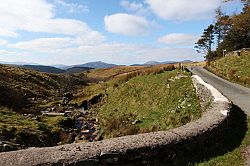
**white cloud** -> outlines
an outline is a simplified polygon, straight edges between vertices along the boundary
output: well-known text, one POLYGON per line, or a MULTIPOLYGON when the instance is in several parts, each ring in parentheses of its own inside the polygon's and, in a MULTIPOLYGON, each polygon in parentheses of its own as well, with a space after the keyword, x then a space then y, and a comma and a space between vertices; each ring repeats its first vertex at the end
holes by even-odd
MULTIPOLYGON (((13 37, 17 36, 17 30, 21 30, 29 32, 43 32, 47 33, 68 35, 75 36, 83 36, 87 38, 90 38, 89 34, 94 35, 95 39, 104 40, 104 36, 100 33, 92 30, 85 22, 73 19, 55 18, 54 6, 48 3, 44 0, 21 0, 23 1, 17 0, 10 0, 0 3, 0 35, 5 36, 13 37)), ((99 42, 101 41, 96 41, 99 42)))
POLYGON ((61 0, 54 0, 55 3, 59 5, 60 5, 66 9, 68 9, 66 10, 70 13, 72 13, 87 12, 89 12, 88 6, 86 5, 75 3, 66 3, 65 1, 61 0))
POLYGON ((35 51, 40 52, 53 53, 57 51, 59 49, 63 49, 74 46, 75 42, 76 43, 74 39, 70 38, 39 38, 41 39, 36 39, 29 41, 21 42, 11 45, 12 47, 24 50, 35 51))
POLYGON ((119 43, 101 43, 94 45, 86 45, 74 44, 78 41, 74 38, 44 38, 23 42, 21 42, 11 45, 10 49, 12 47, 27 51, 28 53, 33 52, 32 56, 21 56, 20 58, 21 53, 8 52, 0 51, 0 60, 10 61, 11 58, 15 60, 30 62, 34 62, 42 64, 47 64, 49 65, 58 63, 67 64, 76 64, 85 63, 91 61, 102 61, 110 63, 122 64, 143 63, 147 61, 157 60, 155 61, 182 60, 188 59, 193 60, 203 60, 202 56, 198 55, 193 49, 189 48, 166 48, 164 47, 160 48, 150 45, 129 44, 119 43), (8 59, 6 55, 11 55, 8 59))
POLYGON ((135 2, 136 1, 131 2, 127 0, 122 0, 120 3, 121 6, 125 8, 128 12, 134 12, 139 15, 145 15, 149 13, 149 10, 145 7, 143 3, 139 3, 135 2))
POLYGON ((152 12, 156 14, 159 17, 163 19, 169 20, 180 21, 197 20, 201 19, 210 18, 214 12, 215 9, 220 6, 221 2, 221 0, 191 0, 193 1, 187 0, 145 0, 145 2, 149 5, 152 12))
POLYGON ((124 35, 133 36, 139 35, 143 35, 147 34, 150 27, 152 26, 150 22, 144 18, 140 16, 132 15, 124 13, 117 13, 119 14, 114 14, 109 16, 105 16, 104 20, 105 24, 105 29, 110 32, 124 35))
POLYGON ((10 30, 4 29, 0 27, 0 36, 9 37, 16 37, 19 35, 17 33, 10 30))
MULTIPOLYGON (((89 35, 90 38, 79 37, 73 38, 68 37, 60 38, 40 38, 32 40, 20 42, 13 44, 9 44, 8 46, 12 48, 16 48, 24 50, 33 51, 44 53, 52 53, 63 52, 68 49, 86 46, 87 47, 92 47, 94 48, 97 44, 101 44, 102 42, 96 43, 98 42, 88 41, 94 39, 95 37, 95 33, 89 35)), ((68 54, 73 54, 72 52, 68 54)), ((1 44, 1 40, 0 42, 1 44)))
POLYGON ((164 44, 174 46, 190 46, 195 45, 193 44, 197 41, 198 37, 199 36, 189 34, 177 33, 174 33, 170 34, 163 36, 159 38, 158 37, 158 42, 164 44))
POLYGON ((0 46, 4 46, 8 44, 9 43, 5 40, 0 39, 0 46))
POLYGON ((151 48, 140 54, 136 57, 136 61, 140 62, 153 61, 157 61, 161 62, 168 61, 178 61, 185 60, 200 61, 204 60, 203 56, 199 55, 194 49, 190 48, 151 48))
POLYGON ((4 50, 0 50, 0 55, 8 56, 11 55, 15 55, 17 53, 13 51, 4 50))

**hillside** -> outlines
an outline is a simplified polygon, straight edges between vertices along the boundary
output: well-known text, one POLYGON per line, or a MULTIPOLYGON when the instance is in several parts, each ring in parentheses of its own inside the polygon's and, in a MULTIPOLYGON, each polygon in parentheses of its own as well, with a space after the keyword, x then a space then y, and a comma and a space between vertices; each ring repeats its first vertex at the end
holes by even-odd
POLYGON ((160 73, 162 74, 152 74, 135 77, 117 87, 108 90, 107 95, 102 106, 97 108, 98 116, 100 120, 104 138, 116 137, 125 135, 149 132, 153 131, 166 130, 180 126, 200 117, 201 113, 198 99, 196 96, 194 88, 189 74, 176 70, 160 73))
POLYGON ((67 73, 79 73, 93 69, 95 68, 83 67, 71 67, 69 68, 68 68, 64 71, 67 73))
POLYGON ((226 54, 226 57, 223 57, 219 59, 212 61, 207 67, 207 69, 220 76, 233 82, 238 83, 244 86, 249 87, 250 87, 250 51, 248 50, 238 50, 240 51, 233 52, 226 54))
POLYGON ((56 74, 63 73, 66 71, 55 67, 50 66, 36 65, 22 65, 24 66, 19 66, 25 68, 25 69, 29 69, 42 72, 48 73, 52 73, 56 74))
POLYGON ((15 67, 6 65, 0 65, 0 99, 1 97, 0 104, 5 105, 19 111, 30 112, 38 111, 41 109, 39 105, 44 105, 49 102, 55 100, 60 100, 63 93, 77 89, 77 86, 85 86, 86 82, 84 81, 84 77, 79 77, 75 75, 59 75, 43 73, 38 72, 31 70, 24 69, 19 67, 15 67))
POLYGON ((200 113, 199 103, 195 94, 189 74, 176 69, 176 71, 174 65, 161 65, 149 67, 118 67, 102 69, 96 69, 76 74, 68 74, 64 75, 50 74, 35 71, 6 65, 0 65, 0 141, 6 144, 8 148, 4 147, 0 143, 0 151, 6 151, 20 149, 35 146, 41 147, 58 145, 67 143, 95 141, 117 136, 161 130, 167 130, 184 124, 199 117, 200 113))

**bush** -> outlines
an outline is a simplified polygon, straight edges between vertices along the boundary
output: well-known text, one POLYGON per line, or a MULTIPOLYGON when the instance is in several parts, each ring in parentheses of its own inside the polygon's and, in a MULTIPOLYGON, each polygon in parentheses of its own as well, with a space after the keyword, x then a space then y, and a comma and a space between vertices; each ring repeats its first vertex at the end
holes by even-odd
POLYGON ((20 111, 20 109, 27 105, 27 99, 18 91, 5 86, 1 86, 0 84, 0 105, 6 106, 13 109, 15 111, 20 111))

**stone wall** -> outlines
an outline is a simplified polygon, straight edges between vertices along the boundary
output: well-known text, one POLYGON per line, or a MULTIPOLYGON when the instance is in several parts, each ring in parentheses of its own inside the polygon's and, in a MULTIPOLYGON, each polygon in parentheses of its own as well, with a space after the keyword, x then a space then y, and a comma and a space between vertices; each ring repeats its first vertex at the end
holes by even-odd
POLYGON ((241 54, 248 53, 250 52, 250 48, 244 48, 239 50, 226 53, 225 56, 241 56, 241 54))
POLYGON ((0 165, 7 166, 16 165, 20 166, 43 165, 123 165, 159 165, 162 163, 172 163, 176 155, 185 152, 190 153, 196 151, 201 147, 208 146, 220 139, 227 127, 230 120, 230 114, 231 102, 210 85, 205 83, 199 76, 193 76, 193 82, 196 88, 198 94, 202 102, 209 103, 207 109, 203 114, 201 118, 182 126, 169 131, 162 131, 115 138, 96 142, 84 143, 69 144, 55 147, 37 148, 8 152, 0 153, 0 165))

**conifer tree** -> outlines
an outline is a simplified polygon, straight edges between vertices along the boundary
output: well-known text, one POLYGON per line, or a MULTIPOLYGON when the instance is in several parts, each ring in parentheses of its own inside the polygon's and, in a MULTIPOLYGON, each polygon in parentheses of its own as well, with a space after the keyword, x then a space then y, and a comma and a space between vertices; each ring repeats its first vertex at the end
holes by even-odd
POLYGON ((201 37, 197 42, 196 44, 195 42, 195 47, 198 53, 201 53, 206 55, 204 56, 208 59, 209 54, 211 54, 212 50, 212 45, 214 42, 214 24, 213 26, 212 24, 207 27, 209 28, 204 29, 203 35, 201 37))

